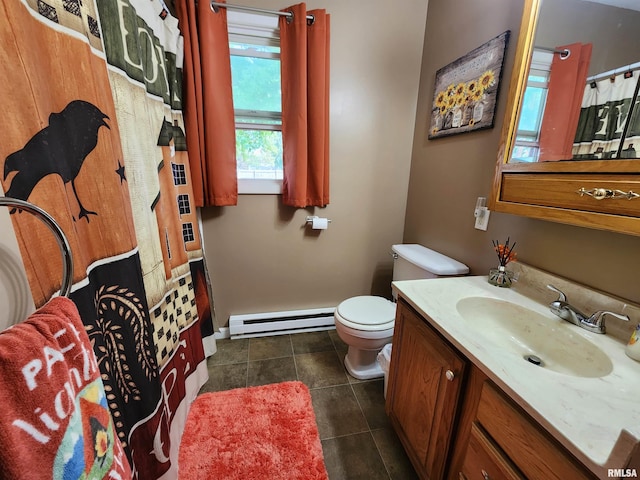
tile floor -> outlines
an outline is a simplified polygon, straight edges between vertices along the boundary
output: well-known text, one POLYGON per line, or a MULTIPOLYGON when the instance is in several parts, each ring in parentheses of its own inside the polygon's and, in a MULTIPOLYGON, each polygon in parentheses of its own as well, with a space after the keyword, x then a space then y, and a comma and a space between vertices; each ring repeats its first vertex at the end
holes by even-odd
POLYGON ((298 380, 306 384, 310 390, 327 469, 330 480, 411 480, 417 477, 384 411, 383 380, 360 381, 350 376, 344 368, 342 361, 348 349, 333 330, 327 331, 235 340, 217 340, 218 353, 208 359, 209 381, 201 388, 201 393, 285 381, 298 380))

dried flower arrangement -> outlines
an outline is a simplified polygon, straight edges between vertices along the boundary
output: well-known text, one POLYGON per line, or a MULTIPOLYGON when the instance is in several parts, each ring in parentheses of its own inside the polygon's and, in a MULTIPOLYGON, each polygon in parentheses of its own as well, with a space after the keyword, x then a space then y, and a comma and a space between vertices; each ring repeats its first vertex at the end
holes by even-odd
POLYGON ((515 261, 517 256, 514 250, 516 243, 515 241, 510 247, 510 238, 508 238, 504 244, 501 244, 497 241, 492 241, 494 249, 498 256, 499 262, 499 266, 504 267, 511 261, 515 261))

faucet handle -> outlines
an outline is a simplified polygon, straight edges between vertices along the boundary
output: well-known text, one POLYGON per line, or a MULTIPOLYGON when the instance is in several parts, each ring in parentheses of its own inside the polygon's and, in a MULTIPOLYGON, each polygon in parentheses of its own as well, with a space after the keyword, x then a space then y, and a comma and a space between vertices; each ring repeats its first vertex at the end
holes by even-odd
POLYGON ((610 315, 621 320, 628 321, 630 320, 630 316, 619 314, 613 312, 607 311, 597 311, 586 320, 587 323, 595 326, 600 328, 603 334, 605 331, 605 315, 610 315))
POLYGON ((547 287, 548 289, 553 291, 560 295, 558 301, 562 302, 566 302, 567 300, 566 294, 554 286, 550 284, 548 284, 547 287))

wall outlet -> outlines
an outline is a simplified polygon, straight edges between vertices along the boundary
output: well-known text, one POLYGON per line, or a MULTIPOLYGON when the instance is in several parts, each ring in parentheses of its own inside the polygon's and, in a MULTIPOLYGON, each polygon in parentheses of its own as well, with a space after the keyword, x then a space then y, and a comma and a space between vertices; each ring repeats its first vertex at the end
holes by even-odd
POLYGON ((487 207, 480 207, 476 209, 475 222, 475 229, 486 231, 488 226, 489 216, 490 218, 490 212, 487 207))

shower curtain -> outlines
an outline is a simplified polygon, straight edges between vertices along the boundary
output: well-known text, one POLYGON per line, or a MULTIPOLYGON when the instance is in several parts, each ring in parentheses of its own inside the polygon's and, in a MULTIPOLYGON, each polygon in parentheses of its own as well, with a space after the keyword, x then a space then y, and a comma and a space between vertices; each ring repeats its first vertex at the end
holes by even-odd
POLYGON ((622 147, 620 153, 620 157, 628 159, 635 158, 640 158, 640 71, 637 70, 632 72, 633 78, 637 79, 635 94, 632 105, 627 127, 624 135, 622 147))
MULTIPOLYGON (((213 327, 199 228, 193 199, 181 108, 182 41, 176 23, 161 0, 13 0, 0 3, 0 57, 3 67, 0 71, 3 140, 0 144, 2 186, 7 196, 28 200, 49 212, 61 226, 70 242, 75 263, 72 294, 96 354, 117 433, 131 464, 135 479, 176 478, 178 447, 189 405, 207 378, 205 354, 214 352, 213 327)), ((39 307, 55 295, 61 284, 61 259, 52 235, 31 215, 12 211, 12 219, 35 302, 39 307)), ((52 405, 41 405, 42 410, 51 412, 52 405)))
POLYGON ((638 158, 639 151, 635 150, 638 145, 638 124, 636 115, 629 116, 632 105, 638 101, 634 96, 639 79, 640 70, 621 74, 587 83, 585 87, 578 127, 572 151, 574 159, 608 159, 617 158, 619 149, 621 158, 638 158), (632 122, 626 133, 626 138, 620 150, 620 146, 625 131, 625 127, 630 120, 632 122))

